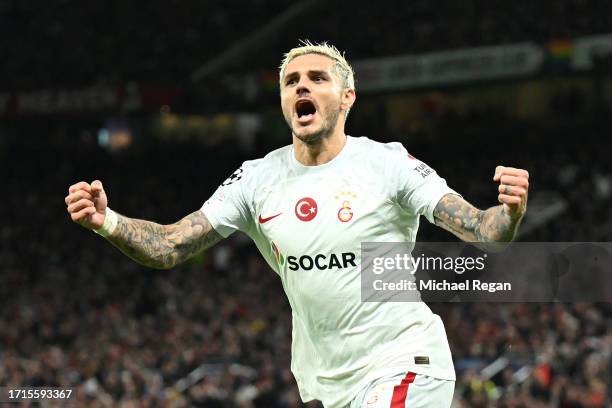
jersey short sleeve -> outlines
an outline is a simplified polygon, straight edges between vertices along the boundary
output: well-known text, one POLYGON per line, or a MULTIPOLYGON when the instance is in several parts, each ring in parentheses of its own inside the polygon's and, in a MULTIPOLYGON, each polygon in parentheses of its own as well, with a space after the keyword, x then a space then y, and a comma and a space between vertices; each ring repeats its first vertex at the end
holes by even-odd
POLYGON ((246 174, 249 170, 248 162, 246 162, 221 184, 214 193, 202 206, 201 210, 217 232, 225 238, 237 230, 247 231, 251 221, 251 215, 248 204, 244 197, 244 189, 246 174))
POLYGON ((447 194, 457 194, 454 190, 447 186, 446 181, 436 173, 437 172, 423 162, 410 155, 404 147, 399 143, 390 143, 386 145, 391 151, 391 155, 388 166, 394 190, 394 200, 405 210, 412 213, 425 216, 431 223, 435 222, 433 214, 435 207, 442 197, 447 194))

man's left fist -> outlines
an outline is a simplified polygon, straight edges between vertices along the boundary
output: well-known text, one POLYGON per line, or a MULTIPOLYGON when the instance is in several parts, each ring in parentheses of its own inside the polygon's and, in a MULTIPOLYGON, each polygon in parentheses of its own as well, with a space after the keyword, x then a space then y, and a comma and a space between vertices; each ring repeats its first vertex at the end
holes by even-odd
POLYGON ((505 212, 513 218, 521 218, 525 213, 527 208, 527 204, 529 181, 529 173, 525 170, 511 167, 497 166, 494 175, 493 180, 500 183, 498 190, 499 192, 498 198, 499 202, 503 204, 505 212))

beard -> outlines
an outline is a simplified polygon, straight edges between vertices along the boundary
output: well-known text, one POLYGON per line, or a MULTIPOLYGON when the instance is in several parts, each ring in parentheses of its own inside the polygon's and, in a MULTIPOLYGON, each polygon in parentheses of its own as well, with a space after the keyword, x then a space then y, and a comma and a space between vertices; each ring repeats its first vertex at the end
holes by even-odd
POLYGON ((301 135, 297 134, 292 126, 291 118, 284 117, 292 132, 299 140, 308 145, 316 145, 322 140, 329 137, 332 133, 336 125, 340 115, 341 110, 339 105, 331 109, 323 118, 323 122, 319 130, 309 134, 301 135))

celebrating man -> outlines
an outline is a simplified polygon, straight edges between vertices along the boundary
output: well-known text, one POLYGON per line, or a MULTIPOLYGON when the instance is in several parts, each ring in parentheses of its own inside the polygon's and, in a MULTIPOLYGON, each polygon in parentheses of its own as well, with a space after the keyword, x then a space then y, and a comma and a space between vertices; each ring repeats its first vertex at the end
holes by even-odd
POLYGON ((321 399, 325 407, 449 407, 453 396, 455 374, 442 320, 423 303, 362 302, 360 287, 360 246, 362 242, 414 242, 421 215, 467 242, 508 242, 512 240, 526 210, 528 183, 528 172, 524 170, 500 166, 495 169, 493 180, 499 184, 499 204, 484 211, 475 208, 454 191, 428 166, 412 156, 398 143, 381 144, 365 137, 355 138, 344 134, 346 117, 356 98, 353 70, 340 52, 332 45, 306 43, 287 52, 280 68, 281 108, 292 134, 292 144, 271 152, 261 159, 246 162, 224 182, 199 210, 168 226, 120 215, 109 209, 107 196, 100 181, 78 183, 70 187, 66 202, 72 220, 100 234, 132 259, 154 268, 170 268, 218 242, 238 229, 251 237, 266 260, 281 279, 292 309, 293 323, 292 368, 303 400, 321 399))

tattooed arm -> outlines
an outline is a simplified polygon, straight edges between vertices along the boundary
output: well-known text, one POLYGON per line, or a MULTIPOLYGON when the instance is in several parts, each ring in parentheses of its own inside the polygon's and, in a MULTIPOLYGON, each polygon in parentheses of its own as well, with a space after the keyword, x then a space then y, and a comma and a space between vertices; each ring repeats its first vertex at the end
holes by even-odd
MULTIPOLYGON (((142 264, 153 268, 164 269, 170 268, 220 241, 222 237, 214 229, 201 211, 197 211, 172 224, 164 225, 142 220, 129 218, 115 213, 117 218, 117 223, 112 232, 107 238, 111 243, 132 259, 142 264)), ((98 230, 103 227, 107 217, 107 197, 100 180, 95 180, 90 184, 82 181, 69 187, 69 194, 65 198, 65 202, 72 221, 79 224, 88 229, 98 230)))
POLYGON ((153 222, 129 218, 118 214, 118 223, 112 234, 107 239, 127 256, 146 266, 159 269, 168 269, 186 260, 199 252, 212 246, 221 240, 222 236, 216 232, 202 212, 198 210, 180 220, 174 224, 162 225, 153 222))
POLYGON ((474 207, 458 195, 450 194, 443 196, 434 209, 434 216, 436 224, 449 231, 464 241, 469 242, 511 242, 516 235, 518 228, 527 208, 528 172, 524 170, 507 167, 497 166, 493 180, 500 183, 498 199, 502 204, 483 211, 474 207))
POLYGON ((520 222, 520 218, 513 218, 506 214, 502 205, 492 207, 484 211, 476 208, 459 196, 454 194, 446 194, 438 203, 434 211, 434 217, 437 225, 452 233, 464 241, 469 242, 510 242, 516 234, 520 222))

